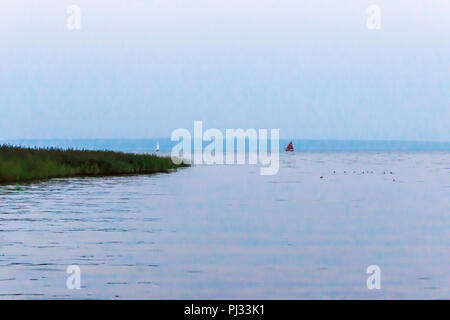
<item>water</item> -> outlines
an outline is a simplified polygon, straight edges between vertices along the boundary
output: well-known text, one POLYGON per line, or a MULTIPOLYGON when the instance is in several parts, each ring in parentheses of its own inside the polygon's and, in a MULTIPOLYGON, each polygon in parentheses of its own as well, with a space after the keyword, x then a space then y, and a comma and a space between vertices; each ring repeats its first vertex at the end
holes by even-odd
MULTIPOLYGON (((160 138, 156 139, 22 139, 0 140, 0 145, 5 144, 28 147, 52 147, 65 149, 70 148, 78 149, 105 150, 111 150, 129 152, 151 152, 155 151, 157 143, 159 143, 161 152, 170 152, 179 141, 172 141, 167 138, 160 138)), ((400 151, 450 151, 450 142, 426 141, 412 141, 356 140, 314 140, 292 139, 295 150, 300 151, 400 151)), ((280 149, 282 152, 291 140, 287 139, 280 139, 279 143, 280 149)), ((204 148, 209 142, 203 142, 204 148)), ((225 150, 226 145, 224 140, 223 150, 225 150)), ((269 139, 268 144, 269 150, 271 144, 269 139)), ((191 140, 192 148, 194 145, 193 139, 191 140)), ((248 150, 248 144, 244 147, 248 150)))
POLYGON ((359 298, 366 299, 391 298, 450 299, 450 178, 450 151, 423 152, 297 152, 280 155, 280 172, 274 176, 260 176, 258 166, 197 166, 180 170, 176 173, 141 176, 98 178, 57 179, 39 183, 0 186, 0 298, 60 298, 136 298, 141 299, 172 298, 195 299, 238 298, 251 299, 359 298), (81 267, 82 290, 66 289, 66 267, 73 264, 81 267), (381 268, 381 290, 368 290, 366 286, 366 267, 376 264, 381 268))

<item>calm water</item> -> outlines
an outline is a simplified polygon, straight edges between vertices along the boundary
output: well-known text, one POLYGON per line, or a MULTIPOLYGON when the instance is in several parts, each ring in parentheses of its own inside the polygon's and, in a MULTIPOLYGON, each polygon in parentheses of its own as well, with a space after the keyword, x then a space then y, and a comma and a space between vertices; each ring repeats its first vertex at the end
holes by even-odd
POLYGON ((0 187, 0 294, 2 298, 267 298, 450 298, 450 152, 328 152, 281 154, 280 172, 275 176, 259 176, 259 166, 196 166, 171 174, 109 178, 55 179, 48 182, 0 187), (66 267, 73 264, 79 265, 82 273, 82 290, 66 289, 66 267), (381 268, 381 290, 367 290, 366 285, 366 268, 373 263, 381 268))

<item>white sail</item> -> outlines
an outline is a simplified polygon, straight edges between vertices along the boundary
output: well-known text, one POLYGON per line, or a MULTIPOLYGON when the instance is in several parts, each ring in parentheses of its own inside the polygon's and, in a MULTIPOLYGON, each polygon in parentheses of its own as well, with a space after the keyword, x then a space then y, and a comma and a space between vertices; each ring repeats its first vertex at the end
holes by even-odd
POLYGON ((160 151, 159 150, 159 142, 157 142, 156 147, 156 152, 160 151))

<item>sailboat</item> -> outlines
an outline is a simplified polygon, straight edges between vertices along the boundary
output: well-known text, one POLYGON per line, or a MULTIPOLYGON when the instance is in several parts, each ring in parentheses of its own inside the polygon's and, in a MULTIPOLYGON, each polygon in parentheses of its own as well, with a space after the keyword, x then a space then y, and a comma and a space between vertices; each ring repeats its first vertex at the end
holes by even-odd
POLYGON ((156 145, 156 152, 159 152, 159 140, 156 145))
POLYGON ((286 148, 285 151, 288 152, 294 151, 293 144, 291 140, 290 142, 286 148))

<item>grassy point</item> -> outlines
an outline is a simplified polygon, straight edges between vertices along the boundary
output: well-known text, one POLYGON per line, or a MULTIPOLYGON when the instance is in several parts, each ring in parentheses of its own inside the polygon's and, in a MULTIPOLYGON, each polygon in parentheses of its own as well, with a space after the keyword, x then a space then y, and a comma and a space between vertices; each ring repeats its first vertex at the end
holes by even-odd
POLYGON ((152 154, 138 154, 110 151, 99 151, 83 150, 48 148, 28 148, 6 145, 0 146, 0 184, 39 180, 45 180, 53 178, 80 177, 105 176, 136 174, 150 174, 162 172, 169 172, 176 169, 189 166, 188 164, 182 163, 178 165, 174 163, 170 157, 165 157, 152 154))

